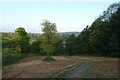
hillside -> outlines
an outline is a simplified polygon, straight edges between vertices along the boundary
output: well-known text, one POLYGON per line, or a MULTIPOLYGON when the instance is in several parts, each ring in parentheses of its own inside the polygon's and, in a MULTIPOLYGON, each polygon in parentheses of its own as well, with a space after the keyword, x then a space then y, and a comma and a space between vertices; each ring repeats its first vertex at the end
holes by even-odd
POLYGON ((58 32, 61 34, 65 34, 72 35, 73 34, 77 36, 81 33, 79 32, 58 32))

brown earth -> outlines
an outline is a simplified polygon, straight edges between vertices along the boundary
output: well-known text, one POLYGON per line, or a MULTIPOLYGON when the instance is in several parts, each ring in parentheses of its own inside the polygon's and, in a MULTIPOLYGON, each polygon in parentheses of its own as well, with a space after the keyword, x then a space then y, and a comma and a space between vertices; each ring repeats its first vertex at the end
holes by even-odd
POLYGON ((31 57, 27 57, 19 61, 18 63, 14 64, 4 67, 3 68, 3 74, 2 76, 6 78, 48 78, 61 71, 65 68, 75 63, 77 61, 72 60, 62 57, 58 56, 60 57, 53 57, 57 60, 56 61, 50 62, 46 62, 42 61, 44 57, 38 56, 33 56, 31 57))
POLYGON ((118 78, 118 61, 93 61, 92 64, 92 68, 91 77, 94 78, 118 78))
POLYGON ((3 69, 2 73, 3 73, 2 77, 9 78, 49 78, 62 71, 67 67, 72 65, 78 61, 82 62, 83 61, 87 61, 91 62, 92 66, 90 71, 91 71, 89 78, 118 78, 118 59, 116 58, 97 57, 93 57, 77 56, 64 57, 62 56, 55 56, 56 61, 50 62, 43 62, 44 56, 30 56, 32 57, 27 57, 19 61, 18 63, 3 67, 3 69))
POLYGON ((77 60, 78 61, 89 61, 90 62, 92 67, 90 68, 91 70, 89 71, 91 71, 89 76, 87 77, 90 78, 119 78, 120 74, 118 70, 119 70, 118 61, 120 63, 118 59, 119 58, 115 58, 103 57, 93 57, 79 56, 74 56, 70 58, 77 60))
MULTIPOLYGON (((85 73, 86 69, 89 64, 88 63, 90 62, 87 61, 85 61, 81 63, 79 67, 72 72, 72 74, 70 74, 67 78, 84 78, 84 76, 83 76, 85 73)), ((73 79, 69 79, 71 80, 73 79)))

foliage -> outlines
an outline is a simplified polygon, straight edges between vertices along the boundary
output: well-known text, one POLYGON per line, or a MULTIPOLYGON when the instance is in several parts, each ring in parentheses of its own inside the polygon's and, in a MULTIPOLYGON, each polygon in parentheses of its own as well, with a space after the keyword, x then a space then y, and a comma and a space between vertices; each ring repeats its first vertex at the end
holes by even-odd
POLYGON ((14 36, 16 35, 13 33, 1 33, 3 34, 2 37, 2 50, 3 54, 14 53, 20 53, 21 52, 20 45, 18 43, 18 36, 14 36))
POLYGON ((23 54, 20 54, 8 53, 10 54, 6 54, 2 55, 2 66, 4 66, 12 64, 16 62, 27 55, 23 54))
POLYGON ((56 29, 56 24, 54 23, 49 22, 48 20, 43 20, 45 21, 41 24, 42 26, 42 31, 44 32, 42 36, 42 40, 41 47, 47 54, 54 53, 55 49, 55 48, 56 42, 55 44, 56 40, 55 42, 57 30, 56 29))
POLYGON ((12 53, 12 50, 9 48, 3 48, 2 50, 2 54, 5 54, 3 55, 7 54, 12 53))
POLYGON ((64 52, 63 44, 63 40, 61 39, 57 42, 56 47, 56 53, 62 55, 64 52))
POLYGON ((66 41, 66 49, 68 54, 69 52, 69 55, 77 53, 75 52, 76 48, 75 38, 76 40, 76 38, 74 34, 73 34, 71 35, 70 35, 68 39, 66 41))
POLYGON ((18 28, 17 28, 15 32, 17 35, 18 37, 19 35, 18 40, 19 38, 18 44, 19 44, 21 48, 21 52, 24 53, 24 52, 28 52, 29 46, 29 36, 28 38, 27 33, 24 28, 20 27, 18 28))
POLYGON ((41 43, 41 47, 43 49, 43 51, 45 51, 47 53, 47 56, 45 60, 52 60, 51 57, 49 57, 49 54, 51 54, 55 52, 56 41, 57 42, 57 34, 56 33, 57 33, 56 24, 55 23, 51 23, 50 21, 46 20, 43 21, 43 23, 41 23, 41 26, 42 26, 42 30, 44 32, 42 36, 42 43, 41 43), (50 59, 49 59, 50 58, 50 59))
MULTIPOLYGON (((3 66, 8 65, 14 63, 27 55, 23 54, 21 54, 21 53, 23 49, 21 49, 21 45, 22 47, 21 43, 24 45, 26 45, 26 41, 29 41, 25 39, 27 38, 25 38, 26 36, 25 37, 26 33, 25 34, 24 31, 22 34, 23 28, 22 30, 19 34, 19 30, 21 30, 21 28, 18 28, 16 31, 16 33, 2 33, 2 62, 3 66), (23 35, 23 34, 24 32, 24 36, 23 35)), ((26 49, 30 49, 28 48, 23 48, 26 49)))
MULTIPOLYGON (((117 5, 118 10, 117 8, 117 12, 116 9, 116 7, 113 7, 115 5, 113 4, 111 9, 109 10, 113 9, 114 11, 114 8, 116 12, 113 13, 108 13, 104 15, 110 14, 109 15, 111 16, 107 19, 109 20, 104 20, 104 21, 102 20, 106 18, 102 17, 101 19, 99 18, 92 24, 91 29, 90 35, 89 38, 89 42, 91 46, 93 53, 97 53, 100 52, 103 54, 101 55, 107 56, 111 56, 116 57, 120 55, 118 53, 120 52, 118 46, 120 45, 119 43, 119 39, 118 34, 120 34, 120 27, 119 29, 120 23, 119 24, 120 20, 120 15, 119 17, 120 13, 120 7, 119 5, 119 9, 117 5)), ((107 12, 109 12, 108 10, 107 12)))
POLYGON ((33 43, 30 44, 30 50, 33 54, 40 53, 40 49, 39 46, 41 43, 41 41, 39 40, 35 40, 31 42, 33 43))

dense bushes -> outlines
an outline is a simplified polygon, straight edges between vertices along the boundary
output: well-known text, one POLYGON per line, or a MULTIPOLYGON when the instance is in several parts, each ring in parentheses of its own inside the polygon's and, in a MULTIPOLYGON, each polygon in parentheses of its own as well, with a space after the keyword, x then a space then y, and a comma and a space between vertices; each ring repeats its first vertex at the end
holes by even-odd
POLYGON ((41 41, 39 40, 33 40, 30 45, 30 52, 32 52, 34 54, 40 53, 40 47, 41 41))
POLYGON ((27 55, 25 54, 29 52, 29 37, 27 36, 27 32, 25 32, 24 28, 20 28, 22 27, 18 28, 17 29, 15 33, 2 33, 2 65, 5 66, 3 65, 8 65, 12 63, 14 63, 25 56, 27 55))
POLYGON ((22 58, 26 56, 26 54, 18 54, 10 53, 8 54, 2 55, 2 66, 8 65, 16 62, 22 58))

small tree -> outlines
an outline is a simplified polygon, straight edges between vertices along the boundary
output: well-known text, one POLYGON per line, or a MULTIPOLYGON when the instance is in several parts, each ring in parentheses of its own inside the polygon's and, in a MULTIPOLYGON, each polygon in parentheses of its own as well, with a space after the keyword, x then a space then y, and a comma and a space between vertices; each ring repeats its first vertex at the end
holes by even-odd
POLYGON ((55 39, 57 31, 56 26, 56 24, 55 23, 51 23, 51 22, 47 20, 43 20, 43 23, 41 23, 42 29, 43 33, 44 32, 42 36, 43 40, 42 39, 41 47, 44 51, 45 52, 47 53, 47 56, 44 60, 50 61, 54 59, 53 58, 49 56, 51 55, 50 54, 55 52, 55 44, 56 40, 55 42, 56 39, 55 39))
POLYGON ((18 28, 17 28, 15 32, 17 35, 19 39, 18 44, 19 44, 21 48, 21 52, 23 53, 28 51, 29 47, 28 49, 29 45, 29 36, 28 38, 27 33, 24 28, 20 27, 18 28))

